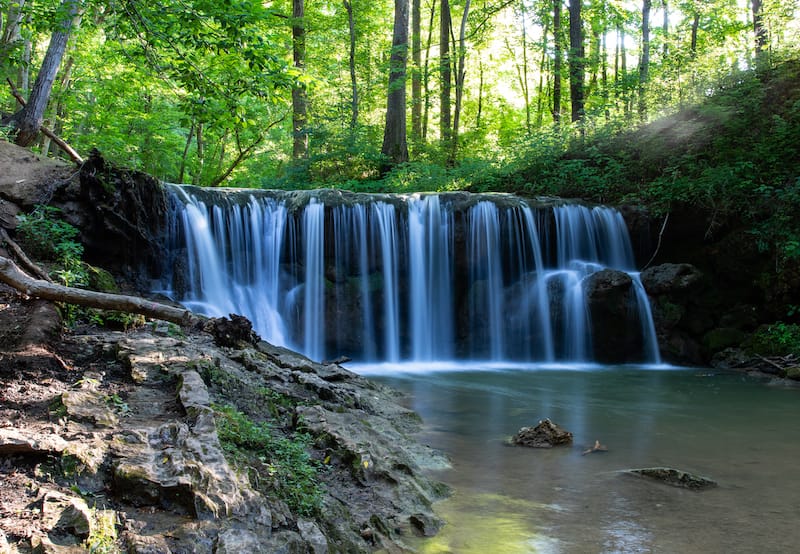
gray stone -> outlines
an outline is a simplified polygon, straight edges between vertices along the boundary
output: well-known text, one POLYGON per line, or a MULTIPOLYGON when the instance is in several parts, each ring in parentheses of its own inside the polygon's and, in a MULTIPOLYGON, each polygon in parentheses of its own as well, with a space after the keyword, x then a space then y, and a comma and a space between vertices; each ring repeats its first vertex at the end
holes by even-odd
POLYGON ((327 540, 325 536, 320 529, 314 522, 306 520, 298 520, 297 525, 301 536, 309 545, 311 551, 315 554, 327 554, 329 550, 327 540))

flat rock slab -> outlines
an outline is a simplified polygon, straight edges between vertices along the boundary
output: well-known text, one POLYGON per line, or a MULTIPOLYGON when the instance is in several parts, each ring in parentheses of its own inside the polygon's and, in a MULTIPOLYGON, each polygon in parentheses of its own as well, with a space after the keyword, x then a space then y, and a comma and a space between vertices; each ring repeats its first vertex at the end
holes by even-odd
POLYGON ((643 477, 664 483, 671 486, 698 491, 716 487, 718 483, 711 479, 673 468, 663 467, 654 467, 652 468, 629 469, 622 472, 626 474, 643 477))

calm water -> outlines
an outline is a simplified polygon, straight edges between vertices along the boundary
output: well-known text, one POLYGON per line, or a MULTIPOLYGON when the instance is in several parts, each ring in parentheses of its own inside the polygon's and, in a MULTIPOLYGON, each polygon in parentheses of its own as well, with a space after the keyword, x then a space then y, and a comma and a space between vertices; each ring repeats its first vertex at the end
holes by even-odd
POLYGON ((438 536, 415 545, 424 553, 493 554, 540 552, 587 553, 614 552, 705 553, 800 552, 800 389, 740 375, 693 370, 650 370, 618 368, 586 370, 494 370, 397 373, 372 377, 408 393, 408 404, 425 419, 423 441, 449 454, 453 467, 435 475, 455 488, 453 497, 438 504, 436 509, 449 523, 438 536), (503 443, 522 426, 531 426, 546 417, 574 433, 575 447, 546 450, 507 447, 503 443), (685 490, 617 473, 624 468, 667 466, 710 477, 721 486, 701 493, 685 490), (582 449, 597 440, 608 446, 609 452, 581 455, 582 449))

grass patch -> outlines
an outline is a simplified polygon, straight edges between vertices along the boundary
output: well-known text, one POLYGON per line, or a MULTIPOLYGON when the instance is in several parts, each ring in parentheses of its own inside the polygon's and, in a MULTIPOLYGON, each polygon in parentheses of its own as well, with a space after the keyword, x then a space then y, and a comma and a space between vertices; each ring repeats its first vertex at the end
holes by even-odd
POLYGON ((311 516, 318 512, 321 504, 322 490, 317 478, 320 464, 308 454, 313 439, 307 434, 294 432, 288 438, 265 422, 256 422, 232 406, 214 404, 214 409, 220 442, 229 460, 241 471, 246 471, 252 485, 262 493, 272 493, 285 502, 294 513, 303 516, 311 516))

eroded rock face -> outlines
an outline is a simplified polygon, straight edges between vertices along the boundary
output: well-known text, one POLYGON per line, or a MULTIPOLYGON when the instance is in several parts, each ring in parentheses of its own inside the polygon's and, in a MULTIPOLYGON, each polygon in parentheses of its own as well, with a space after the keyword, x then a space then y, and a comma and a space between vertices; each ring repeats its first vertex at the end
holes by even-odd
POLYGON ((551 448, 555 446, 568 445, 572 444, 573 438, 573 434, 547 419, 543 419, 534 427, 523 427, 512 437, 511 442, 513 445, 530 447, 535 448, 551 448))
MULTIPOLYGON (((426 478, 422 470, 445 467, 448 461, 410 438, 419 427, 419 416, 396 403, 395 393, 333 364, 319 365, 294 352, 262 342, 235 341, 234 347, 218 347, 207 333, 193 333, 188 337, 170 337, 167 327, 76 337, 89 358, 112 357, 127 370, 127 391, 120 397, 108 393, 105 373, 86 373, 74 387, 62 394, 65 428, 56 438, 43 436, 19 436, 9 431, 0 436, 8 452, 57 453, 74 458, 82 470, 81 480, 114 499, 117 518, 122 522, 121 539, 128 552, 314 552, 407 552, 405 537, 434 534, 442 524, 432 510, 432 503, 446 494, 447 488, 426 478), (322 467, 317 477, 324 482, 320 510, 311 514, 296 514, 269 484, 270 474, 234 467, 219 438, 217 416, 220 406, 230 406, 258 421, 268 422, 274 433, 291 435, 298 427, 313 438, 310 454, 322 467), (83 443, 89 448, 72 448, 83 443)), ((79 545, 85 531, 82 526, 69 524, 72 543, 79 545)), ((53 537, 41 535, 36 542, 48 549, 53 537)))

